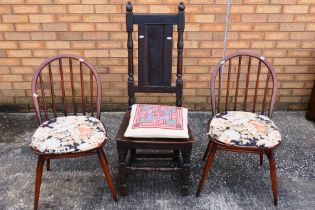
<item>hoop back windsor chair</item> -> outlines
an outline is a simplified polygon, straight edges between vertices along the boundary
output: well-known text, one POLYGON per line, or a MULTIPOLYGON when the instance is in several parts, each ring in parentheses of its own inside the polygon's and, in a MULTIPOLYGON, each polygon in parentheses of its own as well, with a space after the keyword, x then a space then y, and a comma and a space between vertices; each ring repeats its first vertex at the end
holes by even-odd
POLYGON ((36 183, 35 190, 34 209, 38 209, 38 204, 43 167, 46 160, 47 170, 50 170, 50 160, 53 159, 77 157, 91 155, 98 155, 101 165, 114 200, 117 201, 118 197, 114 186, 112 182, 103 147, 106 141, 106 136, 105 129, 100 119, 101 95, 101 82, 98 73, 90 63, 80 56, 65 54, 60 54, 45 60, 37 69, 33 76, 32 83, 32 95, 35 108, 35 111, 39 126, 34 135, 30 146, 32 150, 38 157, 36 173, 36 183), (62 136, 68 129, 58 132, 59 129, 63 129, 70 124, 76 124, 79 120, 84 127, 78 127, 79 132, 86 134, 78 141, 71 139, 67 142, 66 138, 68 139, 72 136, 62 136), (91 142, 94 136, 95 132, 98 132, 98 141, 91 142), (67 121, 69 118, 68 114, 75 115, 71 122, 67 121), (59 138, 57 143, 51 144, 57 138, 59 138), (80 112, 84 116, 77 116, 80 112))
POLYGON ((264 57, 255 53, 249 52, 237 52, 226 57, 217 64, 211 79, 211 92, 212 118, 208 125, 208 132, 209 142, 203 157, 203 161, 208 158, 197 191, 197 196, 199 196, 215 156, 216 151, 220 150, 245 153, 255 153, 260 155, 260 164, 263 165, 263 155, 265 154, 269 160, 273 194, 274 198, 274 204, 277 205, 278 199, 277 192, 275 159, 273 150, 279 145, 281 138, 280 134, 276 127, 271 120, 261 116, 268 110, 268 117, 271 119, 277 94, 277 76, 274 68, 268 60, 264 57), (258 128, 259 132, 263 133, 265 124, 270 124, 271 128, 277 138, 273 139, 269 136, 265 139, 258 139, 257 136, 253 137, 243 136, 242 131, 236 130, 245 127, 240 123, 236 129, 227 124, 226 127, 221 127, 224 131, 228 130, 234 134, 239 141, 233 139, 222 141, 224 133, 214 135, 213 130, 218 129, 219 124, 214 125, 213 121, 220 119, 220 124, 223 124, 226 119, 227 122, 229 113, 239 115, 239 119, 234 119, 233 123, 244 120, 248 116, 246 111, 250 108, 252 113, 257 112, 257 102, 261 103, 260 117, 252 115, 251 123, 258 128), (228 64, 226 76, 225 79, 222 71, 224 64, 228 64), (229 112, 229 110, 237 111, 241 107, 242 112, 229 112), (242 106, 240 107, 239 103, 240 99, 243 99, 242 106), (231 89, 233 85, 235 89, 234 96, 231 89), (257 70, 254 72, 253 64, 256 66, 257 70), (245 79, 245 83, 240 83, 241 79, 245 79), (217 92, 215 87, 216 81, 218 84, 217 92), (272 141, 268 142, 265 140, 269 137, 272 141), (241 142, 242 138, 247 138, 245 142, 241 142), (262 122, 254 122, 255 119, 258 119, 262 122), (233 67, 232 61, 237 64, 233 67), (271 82, 271 92, 269 92, 271 82), (263 78, 266 81, 262 82, 263 78))

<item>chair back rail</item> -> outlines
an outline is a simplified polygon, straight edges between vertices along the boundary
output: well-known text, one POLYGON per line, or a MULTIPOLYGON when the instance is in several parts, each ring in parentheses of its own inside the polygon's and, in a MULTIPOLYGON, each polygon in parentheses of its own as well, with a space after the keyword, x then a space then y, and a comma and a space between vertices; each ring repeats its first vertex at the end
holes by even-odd
POLYGON ((183 34, 185 28, 184 11, 185 7, 183 3, 178 4, 178 14, 134 14, 133 11, 132 5, 129 1, 126 7, 126 27, 128 35, 127 47, 128 49, 128 86, 129 108, 135 103, 135 93, 176 93, 176 106, 182 106, 182 95, 183 89, 182 70, 183 34), (177 73, 176 86, 172 86, 171 82, 172 72, 172 55, 173 33, 173 25, 177 25, 178 38, 177 45, 177 73), (138 24, 138 84, 135 85, 134 75, 133 54, 133 28, 134 24, 138 24))
POLYGON ((272 90, 268 107, 268 117, 271 118, 273 112, 277 91, 278 82, 277 81, 277 76, 274 68, 270 62, 264 57, 258 54, 251 52, 237 52, 223 58, 216 66, 212 74, 210 89, 211 89, 211 96, 212 116, 221 111, 221 98, 225 96, 224 111, 228 111, 231 107, 229 103, 233 103, 233 109, 235 112, 238 108, 238 104, 240 99, 240 91, 243 90, 243 105, 242 110, 246 112, 248 104, 251 102, 248 97, 253 96, 251 111, 256 113, 258 100, 260 95, 259 89, 263 89, 263 94, 262 99, 260 113, 264 114, 269 96, 269 87, 270 79, 272 79, 272 90), (228 65, 226 79, 226 86, 224 83, 225 81, 223 72, 224 66, 228 65), (244 80, 245 87, 241 88, 241 76, 245 76, 244 80), (218 79, 218 94, 216 94, 215 84, 218 79), (262 80, 263 70, 265 70, 266 77, 265 81, 262 80), (234 84, 235 91, 233 97, 231 89, 232 84, 234 84), (234 61, 238 62, 233 69, 234 61), (232 80, 232 76, 236 77, 236 81, 232 80), (252 65, 255 61, 257 65, 252 65), (243 73, 241 72, 244 67, 243 73), (231 73, 235 70, 234 74, 231 73))
POLYGON ((38 123, 41 124, 43 119, 48 120, 50 116, 56 118, 60 107, 65 117, 72 111, 76 116, 80 109, 85 116, 88 111, 92 117, 96 111, 96 117, 100 120, 101 98, 101 83, 99 75, 93 66, 84 58, 76 55, 64 54, 60 54, 46 59, 36 70, 32 79, 32 94, 38 123), (61 103, 59 104, 59 98, 61 98, 61 103), (89 108, 85 106, 88 102, 89 108), (76 93, 76 89, 79 93, 76 93))

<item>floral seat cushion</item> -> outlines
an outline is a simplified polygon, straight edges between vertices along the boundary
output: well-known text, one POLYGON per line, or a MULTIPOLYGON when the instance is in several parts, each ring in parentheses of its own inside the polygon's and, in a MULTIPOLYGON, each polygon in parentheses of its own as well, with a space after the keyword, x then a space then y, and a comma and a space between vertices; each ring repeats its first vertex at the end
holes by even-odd
POLYGON ((97 119, 93 117, 83 116, 68 116, 64 117, 60 117, 48 120, 40 125, 33 135, 32 140, 30 147, 40 152, 45 153, 49 153, 58 154, 78 152, 86 151, 97 148, 104 142, 106 138, 106 134, 105 129, 102 123, 97 119))
POLYGON ((273 147, 279 144, 281 140, 281 135, 278 129, 271 119, 265 116, 256 114, 256 113, 237 111, 228 111, 219 113, 213 118, 210 124, 209 135, 213 138, 223 143, 231 145, 244 146, 254 147, 267 148, 273 147))
POLYGON ((187 121, 188 115, 188 110, 185 108, 173 106, 169 106, 146 104, 136 104, 132 106, 129 124, 126 131, 124 135, 126 137, 151 138, 189 138, 188 131, 187 121))

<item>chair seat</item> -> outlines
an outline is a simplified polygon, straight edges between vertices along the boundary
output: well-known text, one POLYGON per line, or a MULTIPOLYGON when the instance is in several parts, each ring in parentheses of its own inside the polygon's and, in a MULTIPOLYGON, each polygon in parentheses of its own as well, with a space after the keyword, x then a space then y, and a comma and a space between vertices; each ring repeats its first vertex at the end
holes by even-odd
POLYGON ((185 108, 173 106, 169 106, 152 104, 134 104, 132 107, 129 123, 125 133, 124 134, 125 137, 140 138, 185 138, 189 138, 188 129, 188 110, 185 108))
POLYGON ((97 148, 103 144, 106 138, 106 134, 105 129, 102 123, 97 119, 93 117, 85 116, 67 116, 65 117, 58 117, 47 121, 41 124, 35 132, 32 138, 32 143, 31 141, 30 147, 39 152, 44 153, 59 154, 81 152, 91 150, 97 148))
POLYGON ((229 145, 232 145, 248 147, 269 148, 273 147, 279 144, 281 140, 281 135, 278 129, 272 120, 265 116, 256 114, 256 113, 237 111, 228 111, 219 113, 211 120, 210 127, 208 135, 209 135, 216 140, 229 145))

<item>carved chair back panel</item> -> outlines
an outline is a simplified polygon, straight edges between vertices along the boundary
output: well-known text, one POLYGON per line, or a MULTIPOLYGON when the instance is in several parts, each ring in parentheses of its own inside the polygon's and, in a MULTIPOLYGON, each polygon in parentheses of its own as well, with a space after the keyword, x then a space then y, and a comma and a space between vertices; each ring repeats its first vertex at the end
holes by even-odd
POLYGON ((182 70, 183 35, 184 29, 184 6, 181 2, 178 7, 179 10, 177 14, 133 14, 131 2, 126 5, 126 25, 128 36, 127 46, 128 48, 128 85, 129 107, 135 103, 135 93, 176 93, 176 106, 182 106, 182 93, 183 89, 182 70), (172 87, 172 59, 173 37, 173 29, 174 25, 177 25, 177 58, 176 85, 172 87), (138 32, 137 36, 138 42, 138 84, 135 84, 133 58, 133 37, 134 25, 138 25, 138 32))

